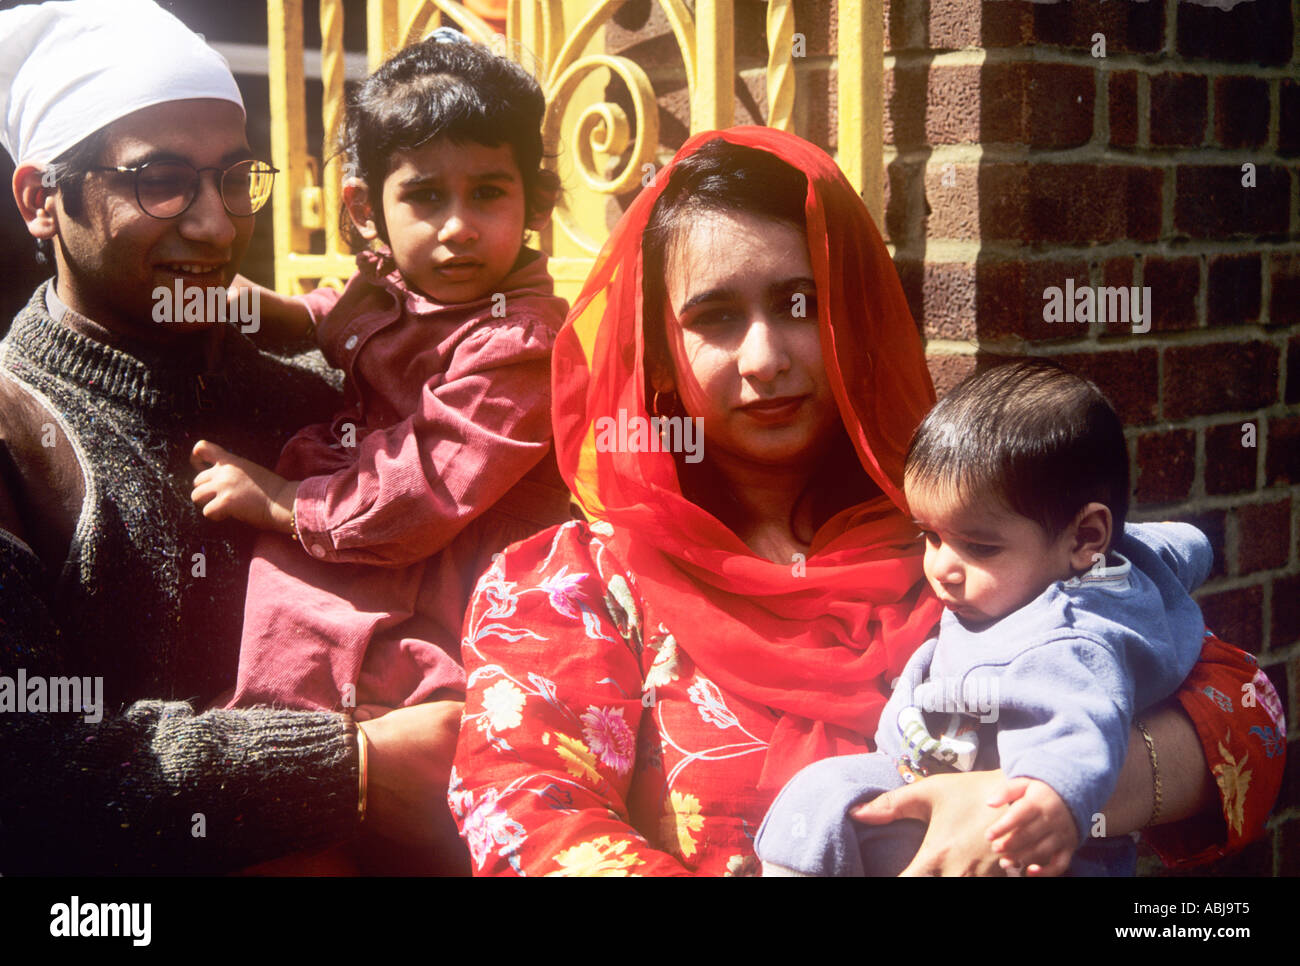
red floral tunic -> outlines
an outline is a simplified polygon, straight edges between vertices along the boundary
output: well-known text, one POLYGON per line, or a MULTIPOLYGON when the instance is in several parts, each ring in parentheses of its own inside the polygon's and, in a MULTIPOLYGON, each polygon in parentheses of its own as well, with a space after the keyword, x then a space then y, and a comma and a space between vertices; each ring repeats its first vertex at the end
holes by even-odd
MULTIPOLYGON (((450 791, 451 807, 469 847, 475 875, 752 875, 759 871, 752 840, 773 796, 755 789, 776 715, 724 691, 702 674, 640 597, 635 579, 614 556, 608 544, 609 524, 573 522, 515 545, 479 581, 466 625, 463 645, 469 688, 450 791)), ((1226 824, 1207 834, 1202 820, 1193 836, 1181 825, 1161 827, 1156 845, 1167 862, 1199 861, 1226 854, 1258 836, 1281 782, 1284 727, 1277 695, 1249 657, 1209 636, 1202 659, 1178 695, 1202 738, 1207 758, 1222 791, 1226 824)))

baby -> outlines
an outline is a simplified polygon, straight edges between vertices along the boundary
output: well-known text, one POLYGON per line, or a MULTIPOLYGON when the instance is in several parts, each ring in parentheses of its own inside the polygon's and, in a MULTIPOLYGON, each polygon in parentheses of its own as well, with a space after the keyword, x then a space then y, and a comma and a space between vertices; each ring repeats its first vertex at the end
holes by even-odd
POLYGON ((756 845, 766 875, 896 875, 911 861, 925 833, 913 820, 872 827, 851 820, 848 811, 883 792, 937 771, 1002 769, 1009 783, 989 805, 1010 805, 993 827, 1004 870, 1031 874, 1132 875, 1137 853, 1131 836, 1106 837, 1103 807, 1116 787, 1134 715, 1171 695, 1196 663, 1205 631, 1200 610, 1188 595, 1209 573, 1213 556, 1206 537, 1190 525, 1123 525, 1129 501, 1128 457, 1120 421, 1095 385, 1044 360, 1024 360, 969 377, 934 407, 918 429, 907 454, 904 482, 907 502, 925 540, 923 572, 946 609, 937 634, 908 661, 881 716, 874 753, 827 759, 804 769, 783 788, 760 828, 756 845))

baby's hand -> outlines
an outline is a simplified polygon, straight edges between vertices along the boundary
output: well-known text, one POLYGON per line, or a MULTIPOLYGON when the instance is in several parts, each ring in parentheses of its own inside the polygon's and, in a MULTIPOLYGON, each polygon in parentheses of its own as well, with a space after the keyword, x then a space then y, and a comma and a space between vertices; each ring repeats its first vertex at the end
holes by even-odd
POLYGON ((1071 811, 1056 791, 1044 782, 1026 778, 1016 778, 1008 781, 1003 791, 987 802, 990 807, 1009 805, 1007 812, 988 829, 986 836, 992 843, 992 852, 1003 854, 1000 864, 1004 870, 1022 869, 1032 876, 1057 876, 1065 871, 1078 845, 1078 831, 1071 811))
POLYGON ((199 472, 195 478, 191 500, 201 508, 205 517, 216 520, 232 517, 260 529, 292 533, 292 514, 298 483, 286 480, 273 472, 230 453, 214 443, 200 440, 191 453, 191 463, 199 472))

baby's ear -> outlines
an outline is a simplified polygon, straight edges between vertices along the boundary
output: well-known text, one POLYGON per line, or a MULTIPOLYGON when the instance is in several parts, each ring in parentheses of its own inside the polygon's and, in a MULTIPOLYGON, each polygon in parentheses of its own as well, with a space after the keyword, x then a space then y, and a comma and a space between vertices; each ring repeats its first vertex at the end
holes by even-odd
POLYGON ((1073 528, 1074 538, 1071 553, 1071 563, 1076 573, 1092 569, 1096 554, 1104 557, 1111 544, 1113 529, 1113 519, 1110 509, 1102 503, 1093 502, 1084 506, 1076 516, 1073 528))
POLYGON ((544 169, 539 172, 530 196, 526 218, 526 227, 533 231, 539 231, 545 228, 551 220, 552 212, 560 197, 560 183, 557 173, 544 169))
POLYGON ((343 185, 343 203, 360 236, 368 242, 378 239, 378 231, 366 184, 358 178, 347 178, 343 185))

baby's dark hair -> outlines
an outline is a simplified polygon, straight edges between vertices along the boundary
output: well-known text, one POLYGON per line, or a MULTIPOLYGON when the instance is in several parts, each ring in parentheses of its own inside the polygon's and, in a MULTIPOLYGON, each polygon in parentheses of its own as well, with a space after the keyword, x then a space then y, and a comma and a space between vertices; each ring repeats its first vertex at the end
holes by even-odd
MULTIPOLYGON (((549 210, 558 194, 559 180, 553 172, 540 168, 543 157, 542 124, 546 100, 537 82, 520 66, 472 42, 451 42, 430 38, 399 51, 365 80, 349 97, 339 148, 348 175, 362 179, 371 191, 374 218, 381 240, 389 241, 378 192, 391 169, 394 151, 415 148, 442 136, 456 142, 476 142, 492 148, 508 142, 522 176, 529 215, 549 210)), ((345 209, 339 213, 341 232, 356 251, 366 247, 345 209)))
POLYGON ((961 382, 932 409, 914 434, 905 461, 905 479, 908 486, 936 487, 962 500, 988 495, 999 499, 1014 512, 1037 523, 1053 538, 1063 532, 1083 506, 1094 501, 1109 507, 1113 520, 1112 539, 1122 532, 1129 504, 1129 464, 1122 424, 1108 401, 1093 383, 1045 359, 1025 359, 988 369, 961 382))

